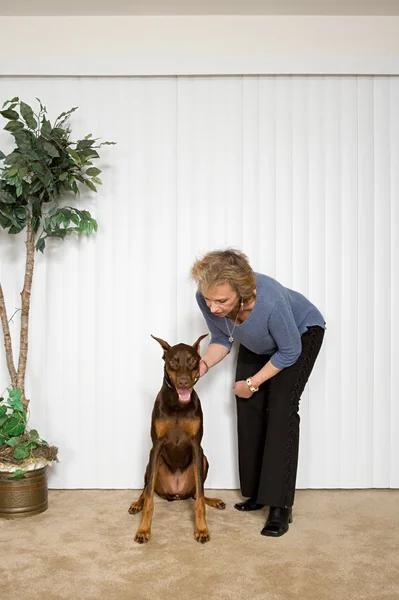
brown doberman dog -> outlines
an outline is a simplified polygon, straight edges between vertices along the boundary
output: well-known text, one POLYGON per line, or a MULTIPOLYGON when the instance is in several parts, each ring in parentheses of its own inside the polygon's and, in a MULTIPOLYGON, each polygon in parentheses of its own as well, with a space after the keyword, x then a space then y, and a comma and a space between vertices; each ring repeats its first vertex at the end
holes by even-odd
POLYGON ((191 498, 195 498, 195 539, 201 543, 207 542, 210 538, 205 516, 205 504, 222 510, 226 507, 222 500, 204 497, 204 484, 209 466, 201 446, 203 431, 203 416, 199 397, 193 388, 199 377, 199 344, 207 334, 202 336, 191 346, 182 343, 172 346, 163 340, 152 336, 162 346, 165 364, 163 384, 156 398, 152 414, 151 427, 152 448, 145 474, 144 489, 138 500, 130 504, 129 513, 134 514, 143 511, 142 520, 135 537, 136 542, 145 544, 150 538, 153 509, 153 497, 154 491, 161 497, 170 501, 191 498))

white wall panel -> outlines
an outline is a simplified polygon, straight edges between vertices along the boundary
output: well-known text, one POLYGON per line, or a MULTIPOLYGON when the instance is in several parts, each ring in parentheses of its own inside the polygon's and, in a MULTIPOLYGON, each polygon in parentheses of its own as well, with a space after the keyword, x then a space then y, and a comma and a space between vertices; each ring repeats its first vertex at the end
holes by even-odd
MULTIPOLYGON (((232 77, 108 78, 0 78, 0 102, 16 94, 31 103, 36 95, 46 103, 53 118, 63 110, 79 105, 71 121, 75 138, 90 132, 118 144, 101 150, 104 185, 97 194, 84 191, 78 203, 94 213, 100 227, 95 237, 54 241, 36 259, 27 386, 32 405, 31 425, 60 447, 60 463, 54 467, 50 481, 51 487, 141 487, 150 445, 149 430, 152 406, 163 377, 162 350, 149 334, 174 342, 192 342, 207 330, 196 305, 189 270, 194 258, 207 250, 227 246, 241 247, 250 257, 253 267, 306 294, 323 312, 328 326, 324 347, 301 402, 302 430, 298 487, 397 487, 399 482, 397 390, 398 386, 399 288, 398 247, 399 225, 399 81, 398 77, 238 76, 232 77)), ((205 420, 204 448, 210 462, 208 487, 237 487, 235 402, 231 392, 236 350, 198 384, 205 420)), ((11 315, 18 305, 22 284, 23 240, 0 232, 0 275, 11 315)), ((4 351, 0 351, 0 385, 3 390, 8 382, 4 351)), ((8 150, 8 135, 0 131, 0 149, 8 150)), ((14 342, 20 315, 16 314, 12 326, 14 342)))

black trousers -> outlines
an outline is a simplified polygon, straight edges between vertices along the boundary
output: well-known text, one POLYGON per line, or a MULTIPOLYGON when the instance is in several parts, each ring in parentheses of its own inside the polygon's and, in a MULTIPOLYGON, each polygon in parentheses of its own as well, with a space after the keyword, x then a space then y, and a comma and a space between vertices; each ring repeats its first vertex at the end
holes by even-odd
MULTIPOLYGON (((299 445, 299 401, 321 347, 324 335, 324 329, 318 326, 312 326, 302 336, 302 352, 296 363, 284 369, 260 386, 259 390, 248 399, 237 398, 237 412, 239 472, 242 496, 254 498, 259 503, 270 506, 281 507, 291 507, 294 501, 299 445)), ((252 376, 268 362, 271 356, 255 354, 241 345, 239 350, 236 374, 236 381, 244 380, 252 376)))

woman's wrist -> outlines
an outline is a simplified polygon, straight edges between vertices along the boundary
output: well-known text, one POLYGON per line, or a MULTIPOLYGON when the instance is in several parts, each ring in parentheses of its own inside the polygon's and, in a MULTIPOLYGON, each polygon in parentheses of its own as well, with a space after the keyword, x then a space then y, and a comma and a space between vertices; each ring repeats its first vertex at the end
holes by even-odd
POLYGON ((209 370, 209 368, 210 368, 208 364, 205 360, 201 358, 199 363, 199 367, 200 375, 201 377, 205 375, 209 370))
POLYGON ((204 364, 207 370, 208 371, 210 367, 209 366, 207 362, 202 358, 201 357, 200 362, 202 362, 204 364))
POLYGON ((247 384, 249 389, 252 393, 259 391, 259 386, 256 385, 253 379, 254 378, 247 378, 246 381, 247 384))

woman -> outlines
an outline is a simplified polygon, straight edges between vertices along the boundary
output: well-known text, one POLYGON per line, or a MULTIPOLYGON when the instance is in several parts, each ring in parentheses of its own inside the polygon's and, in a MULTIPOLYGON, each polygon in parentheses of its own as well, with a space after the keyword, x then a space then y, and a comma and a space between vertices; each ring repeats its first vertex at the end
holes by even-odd
POLYGON ((200 362, 200 376, 205 375, 209 369, 224 359, 230 351, 234 340, 240 342, 234 388, 237 402, 238 447, 241 494, 248 499, 235 505, 236 509, 242 511, 260 510, 265 505, 269 506, 269 514, 261 535, 278 537, 287 532, 291 521, 295 490, 299 441, 299 400, 319 352, 324 336, 325 322, 319 310, 302 295, 285 287, 270 277, 253 271, 246 256, 237 250, 212 251, 192 265, 191 274, 198 287, 196 298, 211 334, 211 341, 200 362))

